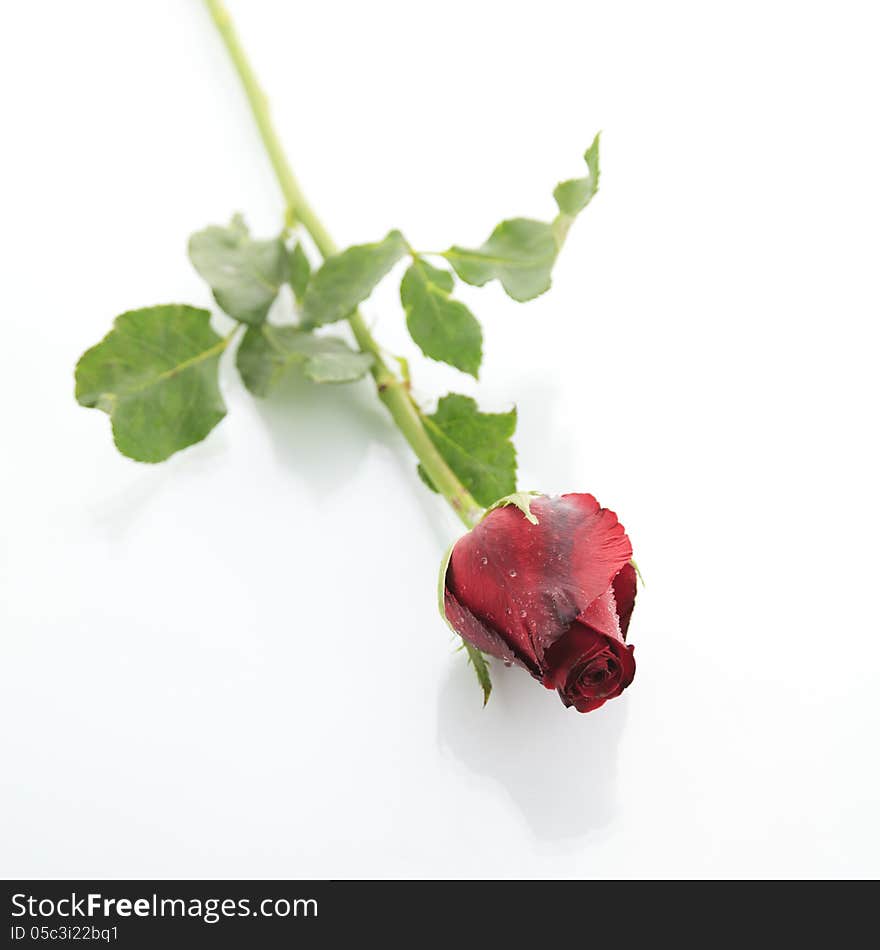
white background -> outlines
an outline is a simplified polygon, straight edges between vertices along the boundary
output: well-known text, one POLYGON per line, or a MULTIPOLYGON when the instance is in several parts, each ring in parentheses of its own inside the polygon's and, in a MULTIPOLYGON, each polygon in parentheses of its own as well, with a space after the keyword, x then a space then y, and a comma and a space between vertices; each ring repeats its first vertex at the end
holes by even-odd
POLYGON ((549 295, 520 306, 494 286, 460 292, 484 322, 486 357, 480 385, 419 357, 406 337, 392 280, 365 307, 383 345, 412 359, 418 395, 427 403, 449 389, 475 393, 489 410, 518 404, 522 487, 592 492, 622 517, 646 579, 631 630, 639 671, 626 696, 582 717, 519 672, 498 670, 488 709, 435 609, 436 568, 457 524, 416 478, 412 460, 367 383, 324 390, 298 383, 258 405, 224 367, 228 417, 204 443, 159 466, 137 465, 114 452, 106 416, 74 404, 72 365, 124 309, 172 301, 211 304, 184 251, 189 233, 241 210, 261 236, 280 227, 282 203, 224 51, 200 2, 9 3, 0 44, 3 140, 2 492, 0 873, 15 877, 862 876, 880 873, 878 632, 877 355, 880 147, 875 3, 338 2, 230 2, 305 190, 341 244, 375 239, 397 226, 420 248, 480 242, 502 217, 551 215, 554 182, 582 172, 581 152, 602 128, 602 191, 571 232, 549 295))

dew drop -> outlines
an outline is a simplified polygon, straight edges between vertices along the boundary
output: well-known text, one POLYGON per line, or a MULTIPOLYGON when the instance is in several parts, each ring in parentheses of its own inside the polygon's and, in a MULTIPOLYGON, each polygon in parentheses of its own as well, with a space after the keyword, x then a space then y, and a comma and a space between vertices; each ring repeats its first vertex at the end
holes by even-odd
POLYGON ((525 610, 521 610, 520 612, 520 616, 521 618, 525 618, 527 615, 527 611, 525 610))
POLYGON ((488 561, 488 557, 484 556, 480 559, 482 565, 487 565, 488 561))
POLYGON ((517 575, 517 572, 514 568, 509 571, 509 576, 514 579, 517 575))

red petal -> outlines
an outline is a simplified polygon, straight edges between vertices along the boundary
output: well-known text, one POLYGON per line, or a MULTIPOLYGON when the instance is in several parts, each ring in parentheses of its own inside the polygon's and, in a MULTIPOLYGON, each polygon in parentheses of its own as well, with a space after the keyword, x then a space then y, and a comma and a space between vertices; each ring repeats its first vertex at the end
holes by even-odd
POLYGON ((447 620, 460 636, 485 653, 511 663, 516 660, 514 653, 498 633, 484 624, 456 599, 447 587, 444 598, 444 606, 447 620))
POLYGON ((608 697, 587 699, 585 698, 578 698, 572 703, 568 703, 563 699, 564 705, 574 705, 576 709, 579 713, 586 713, 599 708, 603 705, 610 699, 616 697, 608 697))
POLYGON ((455 545, 446 578, 447 590, 482 623, 498 631, 517 656, 532 666, 543 667, 543 650, 564 634, 574 620, 605 591, 632 556, 631 544, 613 512, 601 508, 593 495, 571 494, 556 498, 541 496, 531 501, 531 510, 540 523, 532 525, 518 508, 509 506, 492 510, 481 523, 455 545))
POLYGON ((625 641, 637 594, 637 573, 632 563, 628 562, 615 577, 612 585, 616 601, 620 627, 623 638, 625 641))
POLYGON ((580 614, 577 619, 579 623, 610 639, 615 640, 622 644, 624 641, 619 624, 617 606, 613 590, 609 588, 580 614))
POLYGON ((632 682, 635 674, 635 661, 632 647, 625 644, 618 623, 618 614, 613 591, 609 589, 583 612, 564 637, 560 638, 546 653, 548 668, 543 680, 545 686, 556 688, 565 706, 574 705, 579 712, 587 712, 596 709, 609 699, 616 697, 632 682), (570 677, 573 669, 605 649, 611 649, 620 665, 620 678, 615 691, 604 696, 587 696, 572 688, 570 677))
POLYGON ((558 689, 566 705, 572 705, 566 698, 564 691, 570 671, 574 665, 587 659, 603 650, 607 646, 607 641, 600 631, 595 631, 579 623, 574 623, 565 636, 557 641, 547 652, 548 670, 544 677, 544 686, 558 689))

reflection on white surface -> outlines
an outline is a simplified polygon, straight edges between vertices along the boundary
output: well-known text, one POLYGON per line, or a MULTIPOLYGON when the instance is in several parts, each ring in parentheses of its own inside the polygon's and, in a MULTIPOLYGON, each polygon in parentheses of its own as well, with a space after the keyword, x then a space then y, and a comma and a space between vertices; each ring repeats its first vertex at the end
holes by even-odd
POLYGON ((416 477, 414 460, 364 383, 322 390, 296 381, 265 402, 252 400, 226 364, 221 382, 229 414, 205 442, 156 467, 135 464, 114 451, 107 416, 74 403, 73 364, 124 309, 177 300, 212 307, 211 295, 185 259, 188 234, 243 210, 256 236, 278 233, 284 209, 233 72, 201 4, 155 0, 141 17, 114 0, 91 0, 89 13, 102 29, 82 31, 80 4, 16 4, 15 29, 0 34, 4 123, 25 147, 4 153, 0 260, 9 261, 0 352, 3 423, 0 505, 0 873, 7 877, 526 877, 877 876, 880 871, 880 626, 874 602, 880 517, 876 438, 880 125, 872 121, 880 73, 870 4, 799 5, 795 32, 790 5, 743 0, 733 14, 697 0, 630 4, 448 0, 425 45, 408 36, 427 7, 402 0, 276 4, 229 1, 305 190, 340 244, 374 240, 397 226, 417 248, 479 243, 503 217, 552 215, 554 182, 582 171, 581 153, 597 128, 603 130, 602 191, 569 234, 548 294, 518 306, 494 286, 455 289, 484 325, 485 359, 478 382, 421 356, 408 337, 393 276, 363 307, 383 347, 410 360, 416 396, 427 403, 448 390, 476 395, 488 411, 517 406, 521 489, 590 491, 622 517, 647 580, 630 629, 639 670, 624 696, 583 717, 517 670, 496 670, 489 708, 435 609, 439 557, 462 528, 416 477), (466 109, 489 76, 504 76, 505 95, 466 109), (821 143, 833 142, 833 173, 822 174, 821 143))
POLYGON ((482 779, 499 783, 538 838, 549 840, 576 839, 609 823, 615 815, 618 747, 626 724, 628 699, 625 694, 586 716, 566 709, 570 722, 560 721, 557 695, 543 688, 523 671, 511 669, 497 672, 491 700, 492 710, 479 708, 475 700, 476 687, 473 671, 462 662, 454 664, 440 693, 438 731, 442 748, 482 779))

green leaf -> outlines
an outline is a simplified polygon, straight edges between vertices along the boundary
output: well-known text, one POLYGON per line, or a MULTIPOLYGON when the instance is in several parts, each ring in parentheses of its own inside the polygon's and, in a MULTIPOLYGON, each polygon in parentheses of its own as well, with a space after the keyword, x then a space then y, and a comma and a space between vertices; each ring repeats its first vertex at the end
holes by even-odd
POLYGON ((347 317, 370 295, 375 287, 408 250, 407 245, 401 233, 394 229, 381 242, 354 246, 328 258, 311 278, 303 299, 302 316, 304 325, 313 327, 334 322, 347 317))
POLYGON ((76 398, 81 405, 100 409, 110 414, 114 440, 122 454, 141 462, 158 462, 205 437, 227 413, 217 379, 219 359, 228 342, 211 329, 209 311, 184 305, 165 305, 128 312, 117 317, 112 330, 101 342, 83 354, 76 367, 76 398))
MULTIPOLYGON (((482 413, 472 398, 458 394, 448 394, 439 401, 437 411, 432 415, 423 417, 430 437, 445 460, 480 505, 487 507, 503 496, 511 495, 515 491, 516 473, 516 452, 511 440, 516 424, 516 408, 506 413, 482 413)), ((420 475, 429 486, 434 487, 426 473, 421 470, 420 475)))
POLYGON ((532 499, 540 495, 540 492, 532 491, 516 492, 499 499, 488 507, 484 513, 483 518, 495 509, 512 505, 520 509, 527 521, 534 525, 539 525, 539 520, 532 512, 530 506, 532 499))
POLYGON ((287 251, 281 238, 264 241, 255 241, 250 238, 248 230, 240 215, 236 215, 228 227, 212 226, 192 235, 189 242, 189 257, 194 267, 209 285, 219 306, 231 317, 243 323, 257 325, 263 322, 283 283, 288 279, 287 251))
POLYGON ((552 270, 559 248, 552 225, 529 219, 518 218, 505 221, 498 225, 484 244, 474 251, 454 245, 444 255, 461 279, 470 284, 482 286, 492 279, 498 279, 509 296, 518 301, 527 301, 545 292, 550 287, 552 270))
POLYGON ((484 244, 475 250, 454 246, 443 254, 462 280, 480 287, 493 279, 498 279, 509 296, 518 301, 527 301, 545 292, 550 287, 552 270, 560 249, 575 218, 590 202, 598 189, 599 179, 599 134, 584 154, 588 173, 586 177, 559 183, 553 193, 560 213, 551 224, 521 217, 507 220, 498 225, 484 244))
POLYGON ((247 388, 256 396, 264 397, 285 374, 296 366, 301 366, 305 376, 315 383, 336 383, 349 382, 362 378, 369 370, 373 361, 372 356, 355 351, 339 338, 328 336, 319 337, 291 326, 274 326, 267 323, 259 327, 248 328, 237 353, 236 365, 247 388))
POLYGON ((584 178, 572 179, 559 183, 553 193, 561 214, 571 217, 575 216, 586 207, 595 195, 598 189, 600 173, 599 164, 599 134, 597 134, 584 156, 588 171, 588 175, 584 178))
POLYGON ((468 656, 468 660, 474 669, 479 683, 483 692, 483 706, 485 707, 489 700, 492 688, 488 662, 481 651, 463 639, 462 641, 468 656))
POLYGON ((302 247, 301 243, 297 243, 288 256, 288 281, 292 288, 296 301, 301 304, 311 275, 311 265, 302 247))
POLYGON ((482 331, 479 323, 466 306, 450 297, 454 282, 451 273, 437 268, 416 257, 403 278, 400 289, 401 301, 406 314, 407 324, 411 337, 426 356, 449 364, 477 378, 482 356, 482 331))

